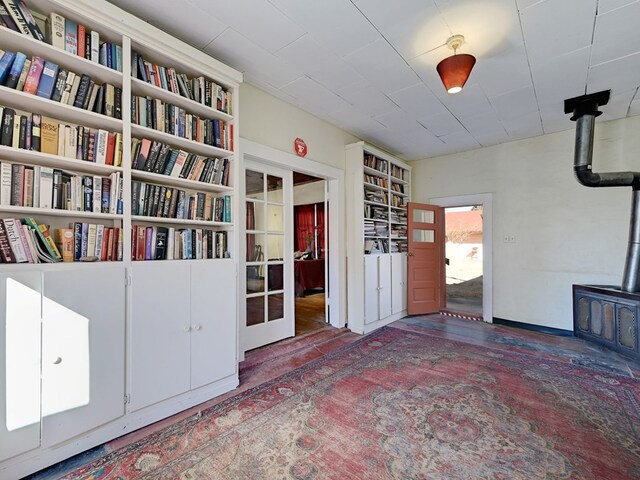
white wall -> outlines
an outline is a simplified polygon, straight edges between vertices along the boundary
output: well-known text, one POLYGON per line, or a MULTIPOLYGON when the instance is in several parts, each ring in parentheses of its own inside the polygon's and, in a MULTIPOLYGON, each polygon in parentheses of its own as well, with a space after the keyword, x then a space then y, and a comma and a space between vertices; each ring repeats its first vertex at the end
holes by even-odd
MULTIPOLYGON (((631 188, 606 188, 592 189, 579 185, 573 176, 574 124, 570 122, 571 130, 458 154, 412 162, 412 188, 414 201, 427 202, 430 198, 493 192, 493 293, 494 317, 544 326, 572 330, 572 308, 571 285, 577 283, 620 285, 627 243, 631 193, 631 188), (516 243, 503 243, 503 237, 508 234, 516 235, 516 243)), ((616 121, 597 123, 594 154, 594 172, 640 170, 640 116, 616 121)))
POLYGON ((293 144, 295 138, 300 137, 307 143, 308 151, 306 158, 342 169, 345 169, 345 145, 360 140, 338 128, 247 83, 243 83, 240 87, 240 136, 245 138, 288 153, 294 153, 293 144))

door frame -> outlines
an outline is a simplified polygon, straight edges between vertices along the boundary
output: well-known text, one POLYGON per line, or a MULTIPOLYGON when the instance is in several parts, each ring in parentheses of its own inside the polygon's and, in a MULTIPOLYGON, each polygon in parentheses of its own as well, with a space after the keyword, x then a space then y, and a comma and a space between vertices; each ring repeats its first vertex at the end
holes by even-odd
MULTIPOLYGON (((238 188, 237 212, 241 212, 240 203, 244 201, 246 192, 244 183, 245 159, 287 170, 309 174, 326 180, 329 206, 327 256, 326 255, 328 274, 326 280, 326 301, 328 305, 330 323, 333 327, 340 328, 346 326, 346 254, 345 229, 345 206, 344 171, 317 161, 292 154, 240 137, 239 153, 240 161, 238 188)), ((246 307, 243 293, 246 288, 243 272, 238 270, 237 275, 239 288, 237 297, 238 313, 238 344, 239 362, 245 358, 240 339, 240 327, 246 318, 246 307)), ((246 256, 246 225, 243 219, 238 218, 235 243, 238 261, 238 268, 243 267, 246 256)))
POLYGON ((492 193, 465 195, 430 198, 428 202, 429 203, 443 207, 456 207, 472 205, 483 205, 482 223, 483 229, 483 294, 483 321, 487 323, 493 323, 493 312, 492 293, 493 289, 492 272, 492 246, 493 242, 492 223, 492 193))

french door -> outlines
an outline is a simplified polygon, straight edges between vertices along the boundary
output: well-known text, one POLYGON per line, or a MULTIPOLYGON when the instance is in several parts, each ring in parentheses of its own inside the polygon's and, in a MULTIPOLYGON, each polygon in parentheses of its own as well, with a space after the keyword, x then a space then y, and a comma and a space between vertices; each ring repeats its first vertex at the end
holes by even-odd
POLYGON ((408 252, 407 281, 407 313, 411 315, 439 312, 445 305, 444 231, 444 209, 438 206, 411 202, 408 205, 408 237, 407 248, 408 252))
POLYGON ((293 221, 292 172, 249 160, 245 160, 245 190, 244 215, 246 220, 245 227, 245 251, 241 283, 243 298, 244 319, 240 332, 241 348, 246 351, 293 336, 295 331, 294 319, 293 252, 293 221))

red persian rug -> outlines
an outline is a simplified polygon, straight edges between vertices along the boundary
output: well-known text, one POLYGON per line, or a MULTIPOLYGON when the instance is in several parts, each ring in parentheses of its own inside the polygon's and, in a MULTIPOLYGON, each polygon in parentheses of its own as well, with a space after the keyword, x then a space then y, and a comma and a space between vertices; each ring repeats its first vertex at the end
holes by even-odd
POLYGON ((572 479, 640 479, 640 381, 615 374, 518 353, 465 344, 393 328, 384 328, 279 378, 242 393, 109 455, 63 478, 72 479, 336 479, 509 479, 572 479))

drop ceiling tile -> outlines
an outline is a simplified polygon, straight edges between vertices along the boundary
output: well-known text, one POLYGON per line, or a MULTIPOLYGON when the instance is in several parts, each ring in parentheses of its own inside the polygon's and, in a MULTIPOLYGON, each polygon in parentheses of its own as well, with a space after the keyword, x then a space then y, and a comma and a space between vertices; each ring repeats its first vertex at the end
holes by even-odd
POLYGON ((531 60, 543 61, 551 55, 556 56, 575 51, 590 45, 593 37, 594 19, 596 12, 597 0, 566 0, 564 1, 547 1, 535 4, 521 12, 521 23, 526 42, 527 51, 531 60))
POLYGON ((640 1, 617 9, 605 14, 598 14, 593 41, 591 64, 596 65, 640 52, 640 34, 638 34, 638 24, 640 20, 640 1))
POLYGON ((329 65, 334 64, 340 59, 312 38, 308 33, 288 45, 276 52, 275 56, 279 58, 299 71, 306 73, 316 70, 320 70, 329 65))
POLYGON ((186 0, 156 0, 152 2, 142 2, 135 0, 112 0, 110 2, 140 18, 144 19, 155 26, 198 48, 202 48, 223 32, 228 26, 222 22, 215 16, 186 0))
POLYGON ((341 57, 345 56, 379 38, 379 34, 370 23, 351 2, 340 0, 306 1, 294 0, 269 0, 273 5, 306 31, 310 33, 329 49, 341 57))
POLYGON ((354 68, 347 64, 342 59, 338 59, 337 61, 324 65, 320 68, 315 68, 309 71, 308 76, 314 79, 332 91, 337 91, 341 88, 345 88, 350 87, 356 84, 360 84, 366 81, 362 75, 357 72, 354 68))
POLYGON ((628 91, 637 88, 640 84, 640 52, 627 57, 594 66, 589 69, 588 80, 588 92, 590 93, 602 90, 611 89, 614 95, 618 92, 628 91))
POLYGON ((532 85, 531 73, 526 53, 524 46, 519 46, 506 51, 501 51, 494 55, 489 55, 478 58, 470 77, 471 80, 475 79, 475 81, 481 84, 482 88, 488 97, 492 97, 524 87, 532 85))
POLYGON ((306 31, 290 19, 266 0, 248 0, 218 1, 212 6, 211 0, 191 0, 194 4, 199 6, 206 11, 213 11, 218 19, 269 52, 274 53, 303 35, 306 31))
POLYGON ((365 82, 366 83, 355 84, 349 87, 341 88, 336 91, 339 96, 362 112, 370 116, 375 116, 399 110, 397 105, 375 87, 365 82))
POLYGON ((446 94, 441 100, 447 109, 454 115, 459 118, 480 114, 491 110, 492 108, 487 97, 478 84, 467 84, 459 94, 446 94))
POLYGON ((307 77, 301 77, 282 87, 282 91, 296 99, 298 103, 312 113, 318 115, 318 112, 329 112, 346 108, 349 104, 341 98, 318 83, 307 77))
POLYGON ((397 53, 384 39, 381 38, 352 53, 345 58, 345 61, 384 93, 391 93, 414 85, 418 80, 417 76, 397 53))
POLYGON ((488 99, 501 120, 507 120, 521 116, 525 114, 538 111, 538 106, 534 90, 532 85, 519 89, 494 97, 488 99))
POLYGON ((460 120, 466 129, 473 137, 477 142, 484 146, 510 141, 508 134, 498 117, 496 112, 492 110, 481 114, 465 117, 460 120))
POLYGON ((229 28, 204 48, 204 52, 235 68, 250 75, 262 77, 264 81, 278 88, 300 77, 302 73, 294 69, 278 58, 254 44, 234 30, 229 28))
POLYGON ((463 150, 467 150, 481 147, 480 143, 466 130, 462 130, 457 132, 451 133, 443 136, 437 137, 441 140, 448 145, 454 146, 463 150))
POLYGON ((637 3, 639 0, 599 0, 598 7, 598 14, 604 14, 616 9, 620 8, 633 3, 637 3))
POLYGON ((442 136, 463 130, 464 128, 460 121, 449 112, 445 110, 445 112, 431 116, 432 115, 426 115, 417 117, 418 122, 421 124, 437 137, 442 136))
POLYGON ((548 0, 516 0, 517 6, 520 11, 521 11, 534 5, 538 3, 540 3, 548 0))
POLYGON ((538 105, 543 124, 543 130, 545 134, 566 130, 574 127, 575 124, 570 120, 571 115, 567 114, 564 114, 564 99, 553 102, 546 103, 538 105))
POLYGON ((524 114, 518 117, 508 119, 502 122, 505 129, 509 135, 510 138, 514 140, 537 136, 543 134, 541 119, 540 115, 537 111, 524 114))
POLYGON ((565 99, 584 94, 586 89, 590 52, 590 47, 586 47, 577 51, 543 60, 538 59, 531 62, 531 69, 537 97, 539 103, 561 102, 565 99))
POLYGON ((373 118, 390 129, 401 130, 404 132, 420 132, 425 129, 422 125, 418 123, 414 116, 407 114, 401 110, 395 109, 397 110, 389 112, 373 117, 373 118))
POLYGON ((434 95, 430 89, 421 82, 412 86, 389 94, 389 98, 404 111, 417 117, 426 116, 434 116, 439 114, 448 113, 446 109, 438 97, 434 95))

